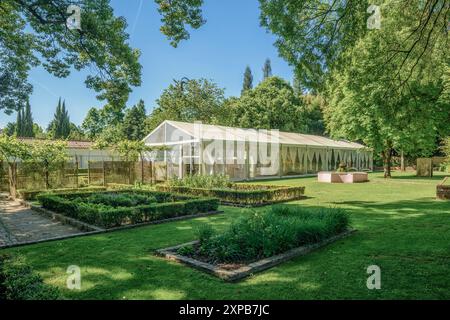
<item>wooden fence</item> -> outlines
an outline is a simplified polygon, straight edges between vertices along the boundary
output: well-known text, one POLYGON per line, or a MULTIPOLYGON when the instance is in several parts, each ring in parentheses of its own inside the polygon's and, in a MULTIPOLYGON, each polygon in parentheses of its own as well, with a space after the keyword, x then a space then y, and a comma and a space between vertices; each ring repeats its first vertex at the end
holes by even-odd
MULTIPOLYGON (((16 169, 17 185, 17 190, 37 190, 46 189, 47 179, 50 188, 74 188, 92 185, 106 186, 108 184, 128 184, 143 183, 147 184, 165 180, 167 176, 165 166, 161 163, 154 163, 150 161, 137 162, 115 161, 89 161, 87 169, 80 169, 77 162, 72 162, 62 163, 52 168, 46 176, 44 166, 40 163, 31 162, 17 163, 16 169)), ((0 191, 9 191, 9 169, 8 164, 4 162, 0 162, 0 191)))

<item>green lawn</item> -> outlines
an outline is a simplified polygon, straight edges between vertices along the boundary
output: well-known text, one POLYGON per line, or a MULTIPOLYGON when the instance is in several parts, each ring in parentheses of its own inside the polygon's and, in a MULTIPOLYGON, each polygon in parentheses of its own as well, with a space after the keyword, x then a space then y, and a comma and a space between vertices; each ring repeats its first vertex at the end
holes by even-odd
POLYGON ((440 176, 430 179, 420 179, 411 175, 395 173, 393 179, 384 181, 380 172, 370 175, 371 183, 352 185, 319 184, 312 178, 265 182, 273 184, 305 185, 308 199, 295 202, 302 206, 314 207, 333 206, 346 208, 350 214, 354 225, 359 231, 354 235, 304 257, 295 259, 236 284, 225 283, 218 279, 180 264, 163 260, 152 255, 153 249, 171 246, 195 239, 194 229, 199 223, 207 222, 218 228, 222 228, 239 215, 247 214, 250 210, 224 207, 225 214, 213 217, 139 228, 131 230, 29 246, 10 250, 24 255, 29 263, 43 276, 46 282, 59 286, 68 298, 79 299, 374 299, 398 298, 403 299, 450 299, 450 202, 435 200, 436 185, 444 177, 440 176), (66 269, 70 265, 79 265, 82 271, 82 291, 72 291, 65 289, 66 269), (369 265, 379 265, 382 273, 382 290, 371 291, 366 288, 366 270, 369 265))

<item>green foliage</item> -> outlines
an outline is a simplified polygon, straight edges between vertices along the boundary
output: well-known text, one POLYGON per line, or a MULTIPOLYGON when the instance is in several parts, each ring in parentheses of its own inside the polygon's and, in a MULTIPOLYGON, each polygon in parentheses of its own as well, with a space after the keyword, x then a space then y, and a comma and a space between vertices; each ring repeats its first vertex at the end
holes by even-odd
POLYGON ((446 137, 448 138, 445 138, 443 144, 442 149, 444 153, 446 156, 446 163, 449 167, 450 165, 450 137, 446 137))
POLYGON ((10 163, 15 163, 20 160, 26 160, 30 158, 31 154, 29 145, 28 145, 23 142, 12 136, 0 135, 0 158, 10 163))
POLYGON ((122 124, 123 135, 126 139, 134 141, 139 141, 143 139, 149 132, 147 132, 145 123, 146 115, 145 105, 143 100, 140 100, 137 105, 134 106, 125 113, 124 120, 122 124))
POLYGON ((201 7, 203 3, 203 0, 154 0, 158 6, 158 11, 164 17, 160 20, 164 23, 160 30, 169 39, 172 46, 177 47, 180 41, 189 39, 189 34, 185 27, 188 26, 194 29, 200 28, 205 22, 202 17, 201 7))
POLYGON ((96 193, 82 200, 90 203, 99 204, 103 204, 114 207, 130 207, 140 205, 148 204, 156 202, 156 198, 152 197, 151 195, 147 195, 130 193, 96 193))
POLYGON ((258 86, 251 90, 247 90, 242 96, 231 105, 232 113, 232 122, 234 126, 247 128, 264 129, 278 129, 283 131, 298 132, 304 131, 305 127, 303 123, 301 101, 294 92, 289 83, 278 77, 270 77, 261 82, 258 86))
POLYGON ((32 270, 29 266, 24 263, 23 258, 19 257, 2 254, 0 257, 0 300, 57 300, 62 298, 62 297, 58 289, 49 285, 43 283, 42 278, 32 270))
POLYGON ((267 185, 245 184, 233 184, 226 187, 213 187, 207 188, 200 185, 199 187, 168 185, 156 185, 155 188, 160 191, 181 193, 195 196, 212 197, 218 198, 223 204, 227 204, 243 206, 258 206, 281 202, 296 200, 300 199, 304 196, 305 188, 303 187, 275 186, 267 185))
POLYGON ((199 188, 203 188, 207 189, 212 188, 229 188, 232 184, 228 175, 192 175, 192 176, 188 176, 181 179, 171 179, 167 181, 167 185, 171 187, 182 187, 199 188))
POLYGON ((106 118, 103 110, 99 110, 95 108, 90 108, 82 124, 82 128, 86 134, 89 139, 94 140, 98 138, 107 125, 106 118))
POLYGON ((224 95, 224 90, 211 81, 203 79, 191 80, 186 81, 182 80, 170 85, 167 89, 165 89, 161 96, 157 101, 158 106, 153 110, 147 121, 147 133, 149 133, 165 120, 184 121, 188 122, 201 121, 207 124, 218 124, 223 117, 225 111, 223 107, 224 95))
POLYGON ((71 124, 68 112, 66 109, 65 102, 61 103, 61 99, 60 97, 54 116, 54 118, 49 125, 47 130, 50 134, 53 139, 65 139, 69 137, 71 128, 70 125, 71 124))
POLYGON ((248 262, 276 255, 300 246, 318 243, 347 230, 350 224, 349 217, 347 213, 341 209, 321 209, 317 211, 305 209, 299 206, 274 206, 270 211, 261 213, 253 213, 248 216, 242 217, 235 221, 223 233, 215 233, 207 229, 200 229, 198 236, 202 238, 198 248, 198 254, 215 263, 235 263, 248 262))
POLYGON ((146 191, 130 190, 122 190, 120 191, 96 192, 77 193, 75 194, 39 194, 37 198, 44 208, 60 213, 87 223, 107 228, 111 228, 129 224, 134 224, 167 219, 176 217, 208 212, 217 210, 219 204, 217 199, 207 198, 198 198, 181 196, 168 193, 146 191))
POLYGON ((252 89, 253 87, 253 77, 252 72, 249 66, 247 66, 244 73, 243 87, 241 93, 241 95, 245 93, 247 91, 252 89))
POLYGON ((24 105, 32 91, 32 87, 28 82, 28 73, 31 68, 41 65, 52 75, 62 78, 68 77, 72 68, 78 71, 84 69, 91 69, 96 71, 87 76, 85 85, 98 93, 98 98, 104 100, 113 105, 123 107, 128 98, 132 86, 138 86, 141 82, 141 67, 138 61, 140 53, 136 50, 131 49, 128 43, 128 36, 125 32, 126 22, 124 18, 115 16, 108 0, 80 0, 75 3, 81 8, 81 30, 68 30, 66 25, 67 15, 67 8, 75 2, 70 0, 61 0, 54 2, 39 2, 39 8, 31 1, 0 1, 0 108, 8 113, 19 108, 24 105))

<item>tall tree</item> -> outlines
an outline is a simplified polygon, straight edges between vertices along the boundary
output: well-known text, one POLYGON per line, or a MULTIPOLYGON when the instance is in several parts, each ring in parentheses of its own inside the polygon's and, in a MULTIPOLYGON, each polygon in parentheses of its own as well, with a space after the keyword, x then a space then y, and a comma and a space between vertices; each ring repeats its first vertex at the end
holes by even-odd
POLYGON ((249 90, 253 88, 253 77, 252 72, 249 66, 247 66, 244 73, 243 87, 241 93, 242 94, 249 90))
POLYGON ((197 80, 193 79, 186 82, 178 82, 171 84, 168 88, 164 90, 161 96, 157 101, 158 106, 154 109, 148 118, 147 123, 147 133, 152 130, 165 120, 185 121, 189 122, 198 121, 209 124, 216 124, 220 123, 224 113, 223 105, 224 97, 224 90, 211 81, 204 79, 197 80))
POLYGON ((232 115, 233 120, 231 124, 238 127, 262 129, 278 129, 283 131, 300 132, 304 132, 306 128, 302 116, 302 110, 301 101, 295 93, 289 83, 278 77, 269 77, 253 89, 248 91, 238 99, 230 101, 228 107, 233 110, 232 115))
POLYGON ((88 112, 82 124, 82 127, 86 134, 89 139, 94 140, 103 132, 107 125, 107 120, 104 114, 103 110, 99 110, 95 108, 91 108, 88 112))
POLYGON ((70 133, 70 119, 65 104, 64 100, 61 104, 61 99, 60 97, 54 116, 54 118, 50 124, 47 131, 48 131, 53 139, 65 139, 69 137, 70 133))
POLYGON ((262 72, 263 70, 263 79, 265 79, 272 76, 272 72, 271 61, 270 59, 266 59, 266 60, 263 67, 262 72))
POLYGON ((34 124, 32 115, 31 111, 31 107, 29 101, 27 101, 22 121, 23 121, 23 126, 22 130, 23 130, 22 136, 25 137, 34 137, 34 135, 33 124, 34 124))
POLYGON ((68 77, 72 69, 78 70, 85 69, 90 71, 85 82, 87 87, 98 93, 98 99, 104 100, 118 108, 124 108, 132 87, 141 85, 141 67, 138 60, 140 54, 138 50, 133 50, 128 43, 128 35, 125 31, 127 25, 124 18, 115 16, 108 0, 69 0, 47 1, 17 0, 0 1, 0 109, 8 113, 19 110, 20 106, 24 105, 32 91, 32 87, 28 81, 28 75, 31 68, 41 65, 52 75, 62 78, 68 77), (68 7, 75 4, 80 10, 80 28, 69 28, 67 21, 75 12, 68 7))
POLYGON ((146 130, 146 123, 145 125, 146 114, 145 105, 143 100, 140 100, 137 105, 134 106, 126 112, 122 126, 123 134, 126 139, 134 141, 139 141, 143 139, 148 133, 146 130))
MULTIPOLYGON (((386 64, 385 53, 390 51, 391 43, 401 43, 409 38, 408 28, 401 29, 402 23, 409 16, 402 13, 407 9, 400 7, 390 7, 391 11, 383 17, 383 28, 368 34, 342 55, 342 59, 345 63, 345 68, 332 70, 327 93, 328 102, 324 110, 328 131, 336 137, 362 141, 380 155, 384 163, 385 177, 391 177, 391 158, 395 151, 404 153, 411 156, 429 156, 434 150, 438 139, 443 133, 445 126, 448 133, 448 122, 450 118, 450 100, 441 98, 444 91, 444 67, 448 60, 446 52, 442 50, 415 51, 410 53, 411 59, 406 61, 393 58, 386 64), (398 76, 399 79, 407 79, 407 89, 398 86, 398 81, 391 78, 398 70, 402 70, 398 76), (425 55, 424 60, 415 55, 425 55), (408 64, 401 68, 398 64, 408 64)), ((435 46, 447 46, 446 41, 436 41, 435 46)))
POLYGON ((21 137, 23 136, 24 128, 24 121, 23 108, 19 109, 17 113, 16 128, 16 136, 21 137))

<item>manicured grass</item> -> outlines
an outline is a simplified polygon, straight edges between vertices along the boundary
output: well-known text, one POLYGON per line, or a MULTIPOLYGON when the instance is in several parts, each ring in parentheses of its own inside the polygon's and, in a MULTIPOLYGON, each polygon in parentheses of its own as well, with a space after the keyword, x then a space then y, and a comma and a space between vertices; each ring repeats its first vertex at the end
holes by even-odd
MULTIPOLYGON (((194 230, 200 223, 207 222, 219 229, 223 228, 240 215, 247 214, 250 209, 221 207, 227 212, 223 215, 180 222, 145 227, 101 235, 35 245, 8 250, 23 254, 28 262, 41 274, 47 283, 57 285, 68 298, 79 299, 321 299, 450 299, 450 202, 435 200, 436 186, 444 177, 439 175, 431 179, 415 177, 411 174, 395 174, 392 180, 384 180, 381 173, 370 174, 371 182, 366 184, 346 185, 319 184, 312 178, 272 181, 267 184, 294 185, 305 186, 308 199, 294 202, 306 207, 343 207, 350 213, 353 224, 359 231, 351 237, 328 246, 304 257, 300 257, 238 283, 225 283, 214 277, 177 263, 167 261, 152 255, 154 249, 167 247, 194 240, 195 234, 194 230), (65 289, 68 265, 77 265, 81 267, 82 277, 82 291, 72 291, 65 289), (366 270, 369 265, 378 265, 381 269, 381 290, 371 291, 366 288, 367 275, 366 270)), ((267 210, 266 207, 253 210, 267 210)))

